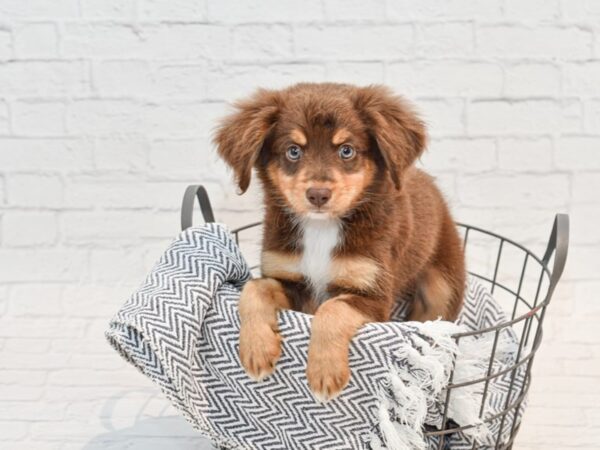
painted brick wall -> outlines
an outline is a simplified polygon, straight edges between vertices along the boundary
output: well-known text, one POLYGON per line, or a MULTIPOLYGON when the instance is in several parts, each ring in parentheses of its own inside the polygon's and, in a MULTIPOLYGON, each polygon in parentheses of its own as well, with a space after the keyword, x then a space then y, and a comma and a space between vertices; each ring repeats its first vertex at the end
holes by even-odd
POLYGON ((108 319, 137 284, 178 229, 178 208, 185 185, 202 181, 210 191, 220 219, 234 225, 256 218, 259 202, 256 189, 249 195, 237 198, 229 174, 216 158, 208 138, 217 118, 227 110, 227 103, 259 86, 284 86, 292 82, 329 80, 359 83, 386 83, 415 102, 430 126, 431 146, 422 164, 439 179, 458 219, 498 231, 542 252, 555 212, 569 212, 572 218, 571 254, 563 282, 550 309, 544 344, 537 360, 530 405, 516 448, 597 448, 600 437, 600 333, 599 329, 600 249, 600 3, 589 0, 400 0, 214 1, 192 0, 0 0, 0 447, 13 449, 198 448, 193 431, 166 403, 153 386, 109 349, 102 336, 108 319))

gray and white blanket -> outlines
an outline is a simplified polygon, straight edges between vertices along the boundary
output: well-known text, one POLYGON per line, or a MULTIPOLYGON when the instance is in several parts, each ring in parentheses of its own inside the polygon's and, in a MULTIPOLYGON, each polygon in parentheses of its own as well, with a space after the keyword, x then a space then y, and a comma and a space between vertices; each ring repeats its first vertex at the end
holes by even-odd
MULTIPOLYGON (((423 432, 441 428, 449 376, 454 366, 453 383, 484 376, 488 368, 491 338, 462 338, 457 345, 451 335, 460 331, 480 329, 506 320, 503 312, 480 284, 470 279, 464 310, 457 324, 439 321, 422 324, 413 322, 372 323, 364 326, 353 340, 350 351, 351 381, 339 397, 325 404, 316 402, 308 387, 304 371, 312 316, 292 311, 282 311, 278 319, 283 340, 282 356, 273 375, 258 384, 245 374, 238 357, 239 320, 237 306, 240 290, 250 276, 249 269, 234 240, 224 225, 208 224, 183 231, 169 247, 138 290, 128 299, 112 320, 106 334, 110 343, 128 361, 157 383, 165 394, 198 431, 221 447, 235 449, 423 449, 435 447, 438 439, 423 432)), ((483 382, 454 390, 449 398, 447 426, 480 425, 449 435, 445 448, 487 448, 496 444, 499 421, 483 424, 479 418, 483 401, 483 417, 488 417, 503 409, 507 398, 507 375, 491 380, 488 394, 482 399, 483 382)), ((515 361, 516 339, 511 329, 505 329, 500 335, 493 367, 495 372, 515 361)), ((514 417, 509 415, 501 433, 500 443, 506 438, 514 417)), ((395 316, 399 320, 403 313, 399 308, 395 316)), ((521 384, 523 376, 518 374, 516 382, 521 384)))

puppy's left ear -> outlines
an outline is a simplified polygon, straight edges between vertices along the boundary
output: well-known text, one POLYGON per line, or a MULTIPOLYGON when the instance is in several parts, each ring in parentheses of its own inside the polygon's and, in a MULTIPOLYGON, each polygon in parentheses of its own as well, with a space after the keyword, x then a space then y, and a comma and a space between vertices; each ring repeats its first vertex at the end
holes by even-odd
POLYGON ((424 124, 415 112, 410 104, 400 97, 393 94, 390 90, 383 86, 370 86, 362 88, 358 88, 355 94, 354 101, 355 107, 365 122, 369 131, 376 143, 396 189, 400 189, 400 174, 414 163, 417 158, 422 154, 426 146, 427 138, 424 124))
POLYGON ((257 161, 258 157, 267 137, 275 126, 279 112, 279 92, 261 89, 248 99, 237 102, 234 106, 236 110, 233 114, 223 119, 212 141, 217 145, 218 153, 234 171, 239 188, 242 194, 246 191, 250 183, 252 169, 257 161))

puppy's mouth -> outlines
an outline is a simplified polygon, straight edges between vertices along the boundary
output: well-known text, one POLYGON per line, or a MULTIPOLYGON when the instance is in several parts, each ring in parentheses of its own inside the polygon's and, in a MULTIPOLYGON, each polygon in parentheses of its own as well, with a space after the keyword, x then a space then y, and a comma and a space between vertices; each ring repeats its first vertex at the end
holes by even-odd
POLYGON ((320 220, 336 220, 341 218, 346 215, 349 209, 348 200, 344 194, 339 192, 335 189, 323 188, 307 188, 303 185, 290 187, 284 186, 281 192, 285 201, 287 211, 297 219, 320 220))
POLYGON ((314 220, 326 220, 330 219, 334 217, 332 213, 327 211, 321 210, 310 210, 305 214, 306 218, 314 220))

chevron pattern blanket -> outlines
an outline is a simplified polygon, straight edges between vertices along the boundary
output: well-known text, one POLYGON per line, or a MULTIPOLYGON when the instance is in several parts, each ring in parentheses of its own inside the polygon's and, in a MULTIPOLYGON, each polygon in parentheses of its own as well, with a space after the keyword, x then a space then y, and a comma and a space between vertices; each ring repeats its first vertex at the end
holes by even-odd
MULTIPOLYGON (((423 436, 424 429, 440 429, 446 388, 453 366, 455 382, 485 375, 491 343, 483 339, 463 339, 457 346, 451 334, 461 330, 481 328, 505 320, 502 311, 480 285, 471 280, 464 310, 457 324, 439 321, 422 324, 411 322, 372 323, 362 328, 352 342, 350 358, 352 377, 350 383, 339 397, 325 404, 318 403, 309 391, 305 376, 306 359, 311 316, 293 311, 282 311, 278 323, 283 339, 282 355, 274 375, 257 384, 245 374, 238 357, 239 320, 237 306, 241 287, 250 277, 249 269, 234 240, 224 225, 209 224, 186 230, 171 244, 142 285, 125 303, 112 320, 106 335, 112 346, 128 361, 159 385, 163 392, 197 430, 221 447, 235 449, 386 449, 429 448, 436 445, 436 438, 423 436)), ((488 394, 484 399, 477 387, 469 386, 454 391, 448 403, 448 423, 460 426, 480 422, 480 408, 483 401, 485 415, 492 415, 504 407, 508 380, 501 377, 491 382, 488 394)), ((484 448, 495 445, 498 423, 491 423, 453 434, 445 445, 450 448, 484 448)), ((515 359, 516 339, 511 330, 506 330, 497 344, 495 367, 510 364, 515 359)), ((401 319, 403 312, 400 308, 394 315, 401 319)))

